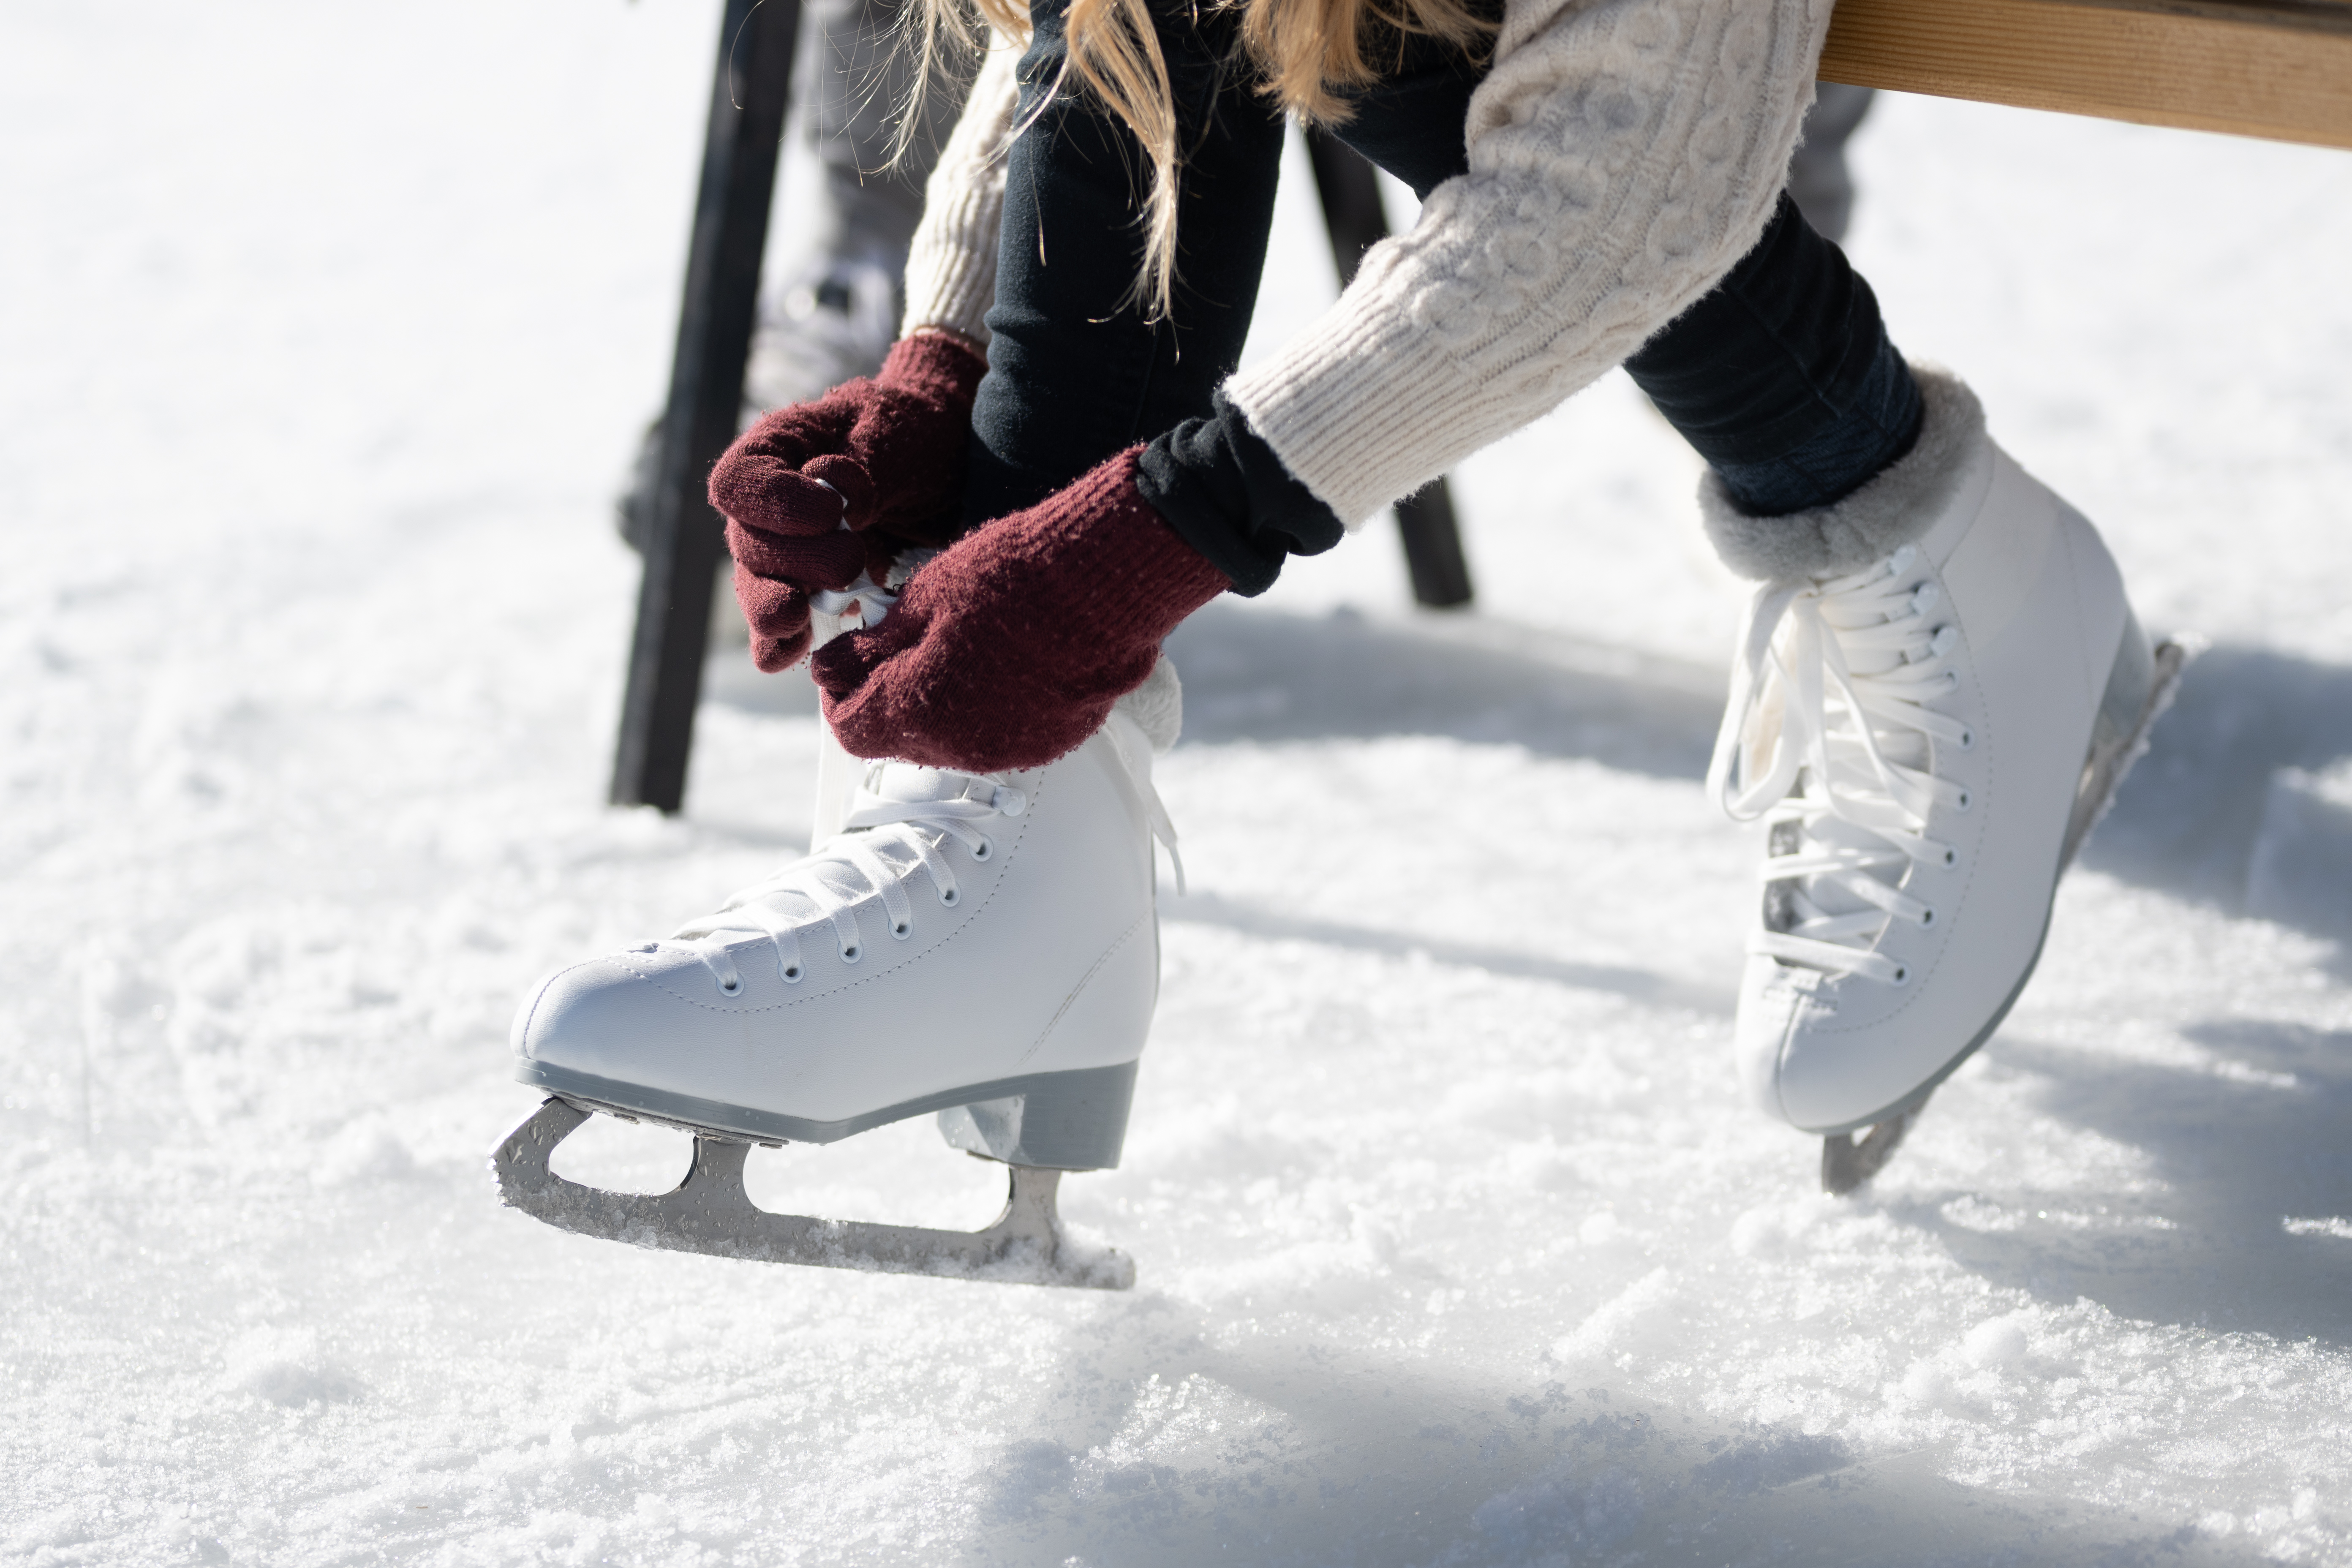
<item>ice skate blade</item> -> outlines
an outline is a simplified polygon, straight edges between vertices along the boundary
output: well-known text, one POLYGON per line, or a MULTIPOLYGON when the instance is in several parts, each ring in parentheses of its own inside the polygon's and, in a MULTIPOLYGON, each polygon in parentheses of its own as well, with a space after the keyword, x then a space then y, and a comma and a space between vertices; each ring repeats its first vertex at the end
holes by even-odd
POLYGON ((1824 1193, 1835 1196, 1848 1195, 1874 1177, 1896 1151, 1924 1107, 1924 1100, 1871 1126, 1858 1142, 1850 1131, 1832 1134, 1824 1139, 1822 1154, 1822 1185, 1824 1193))
POLYGON ((2153 726, 2172 705, 2187 667, 2206 646, 2201 638, 2185 635, 2147 646, 2135 621, 2127 627, 2125 655, 2120 655, 2097 719, 2077 798, 2061 849, 2062 875, 2112 805, 2123 781, 2147 749, 2153 726), (2127 658, 2135 640, 2148 650, 2139 660, 2127 658))
POLYGON ((615 1194, 574 1183, 551 1173, 550 1161, 555 1147, 589 1119, 590 1111, 551 1097, 502 1141, 491 1161, 501 1201, 562 1230, 638 1246, 759 1261, 1088 1289, 1124 1289, 1134 1284, 1134 1262, 1114 1249, 1079 1249, 1064 1235, 1055 1208, 1060 1171, 1012 1165, 1006 1207, 992 1226, 972 1233, 773 1214, 753 1205, 743 1186, 747 1142, 697 1134, 692 1166, 678 1188, 659 1195, 615 1194))

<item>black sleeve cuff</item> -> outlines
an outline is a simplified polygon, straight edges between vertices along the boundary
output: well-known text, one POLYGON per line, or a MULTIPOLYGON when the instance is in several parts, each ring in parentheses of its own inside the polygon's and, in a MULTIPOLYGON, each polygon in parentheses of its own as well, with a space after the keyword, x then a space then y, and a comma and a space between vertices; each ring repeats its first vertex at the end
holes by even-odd
POLYGON ((1213 418, 1189 420, 1148 445, 1139 459, 1135 483, 1142 495, 1185 541, 1232 580, 1235 593, 1253 597, 1272 586, 1287 555, 1321 553, 1339 542, 1346 530, 1335 512, 1292 474, 1220 390, 1214 396, 1213 418))

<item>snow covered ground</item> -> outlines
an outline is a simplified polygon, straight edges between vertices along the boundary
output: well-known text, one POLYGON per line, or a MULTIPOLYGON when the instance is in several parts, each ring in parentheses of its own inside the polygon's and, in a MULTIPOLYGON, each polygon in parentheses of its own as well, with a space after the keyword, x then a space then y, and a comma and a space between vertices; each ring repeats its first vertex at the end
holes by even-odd
MULTIPOLYGON (((600 805, 633 579, 606 499, 664 375, 715 8, 705 1, 423 0, 395 7, 18 0, 0 15, 0 1562, 1201 1564, 2352 1563, 2352 156, 1914 100, 1885 101, 1857 145, 1864 194, 1853 247, 1907 349, 1964 368, 2011 448, 2105 523, 2151 623, 2216 641, 2062 903, 2041 978, 1871 1193, 1843 1203, 1812 1193, 1814 1145, 1742 1111, 1722 1070, 1752 844, 1709 815, 1698 784, 1738 597, 1697 541, 1688 457, 1615 380, 1457 476, 1483 601, 1473 618, 1412 617, 1391 540, 1376 532, 1181 633, 1191 732, 1161 773, 1196 891, 1165 900, 1165 994, 1123 1170, 1067 1182, 1066 1211, 1138 1258, 1138 1289, 1113 1297, 731 1265, 571 1238, 495 1205, 482 1156, 533 1098, 505 1079, 508 1010, 543 967, 689 915, 800 846, 815 729, 805 688, 718 665, 682 820, 600 805)), ((761 1196, 814 1213, 977 1224, 999 1190, 919 1123, 752 1161, 761 1196)), ((574 1174, 650 1190, 683 1170, 685 1140, 600 1121, 565 1149, 574 1174)), ((1328 258, 1292 180, 1260 341, 1328 299, 1328 258)))

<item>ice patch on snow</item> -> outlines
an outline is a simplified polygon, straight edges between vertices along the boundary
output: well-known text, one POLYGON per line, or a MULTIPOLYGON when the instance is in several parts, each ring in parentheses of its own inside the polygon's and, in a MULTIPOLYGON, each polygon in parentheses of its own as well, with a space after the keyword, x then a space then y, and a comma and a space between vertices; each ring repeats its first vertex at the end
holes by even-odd
POLYGON ((1804 1238, 1832 1211, 1819 1196, 1807 1196, 1761 1205, 1743 1211, 1732 1223, 1727 1239, 1731 1251, 1739 1258, 1753 1258, 1780 1252, 1804 1238))
POLYGON ((1552 1342, 1550 1358, 1559 1363, 1573 1363, 1608 1353, 1626 1331, 1673 1293, 1673 1271, 1660 1267, 1641 1277, 1591 1314, 1570 1333, 1552 1342))
POLYGON ((2011 1314, 1986 1321, 1971 1329, 1962 1342, 1961 1353, 1970 1365, 1982 1369, 2009 1365, 2025 1357, 2029 1344, 2024 1314, 2011 1314))
POLYGON ((312 1179, 322 1187, 339 1187, 398 1179, 415 1173, 417 1163, 390 1119, 382 1112, 369 1112, 352 1121, 327 1141, 311 1165, 312 1179))
POLYGON ((226 1352, 226 1383, 229 1387, 278 1405, 295 1407, 311 1404, 337 1405, 362 1398, 366 1388, 353 1373, 320 1353, 318 1331, 308 1327, 266 1327, 251 1331, 232 1342, 226 1352))
POLYGON ((1464 1542, 1437 1561, 1447 1568, 1471 1563, 1528 1564, 1570 1563, 1618 1545, 1633 1533, 1645 1516, 1640 1479, 1611 1467, 1588 1475, 1564 1465, 1558 1472, 1491 1498, 1475 1509, 1470 1520, 1478 1540, 1464 1542))
POLYGON ((1740 1439, 1728 1445, 1693 1471, 1693 1479, 1709 1490, 1739 1496, 1778 1487, 1845 1468, 1856 1459, 1850 1444, 1835 1436, 1783 1432, 1740 1439))

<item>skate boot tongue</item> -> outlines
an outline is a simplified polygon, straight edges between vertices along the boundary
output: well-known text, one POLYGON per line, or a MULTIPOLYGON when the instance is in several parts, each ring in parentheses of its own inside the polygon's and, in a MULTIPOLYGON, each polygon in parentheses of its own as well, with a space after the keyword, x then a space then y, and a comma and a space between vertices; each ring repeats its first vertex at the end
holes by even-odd
POLYGON ((885 761, 869 767, 860 784, 848 816, 850 828, 905 818, 888 811, 887 806, 947 803, 974 805, 1016 817, 1026 805, 1025 793, 1008 784, 1001 784, 990 776, 885 761))

